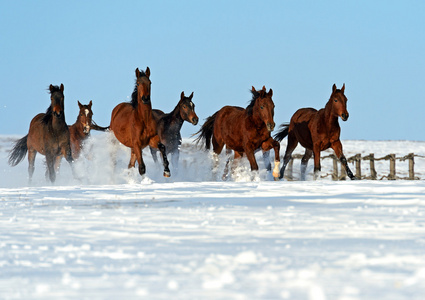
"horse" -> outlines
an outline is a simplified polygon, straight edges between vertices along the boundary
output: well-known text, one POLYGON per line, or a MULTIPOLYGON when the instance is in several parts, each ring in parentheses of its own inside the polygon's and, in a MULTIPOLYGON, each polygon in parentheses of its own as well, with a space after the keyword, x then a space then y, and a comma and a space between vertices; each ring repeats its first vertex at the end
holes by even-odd
POLYGON ((234 106, 225 106, 211 116, 207 118, 200 130, 193 135, 199 135, 194 141, 198 143, 205 141, 205 149, 209 150, 212 143, 216 161, 225 144, 228 151, 233 150, 235 159, 242 157, 245 153, 250 163, 251 171, 258 171, 258 165, 255 158, 255 152, 260 148, 266 152, 273 148, 275 153, 275 165, 273 171, 273 177, 276 179, 279 175, 279 170, 280 158, 279 156, 280 144, 271 137, 271 133, 274 129, 275 123, 273 119, 274 115, 274 104, 272 98, 273 92, 271 88, 268 93, 264 85, 262 89, 257 91, 253 86, 251 91, 252 95, 252 99, 246 108, 234 106))
MULTIPOLYGON (((192 101, 193 91, 189 97, 186 97, 183 90, 180 96, 180 100, 174 110, 166 114, 162 111, 157 109, 152 110, 153 117, 157 124, 157 128, 161 143, 165 144, 167 155, 171 153, 171 162, 175 169, 177 168, 179 157, 179 150, 182 140, 180 132, 182 126, 185 120, 186 121, 196 126, 199 120, 195 112, 195 105, 192 101)), ((150 150, 154 161, 157 162, 157 150, 150 146, 150 150)))
MULTIPOLYGON (((97 125, 92 119, 93 114, 92 107, 92 100, 86 105, 81 104, 80 101, 77 101, 79 107, 79 111, 76 122, 73 124, 68 126, 70 134, 70 139, 72 155, 73 159, 76 160, 78 159, 82 150, 84 142, 89 138, 91 130, 106 131, 109 127, 102 127, 97 125)), ((57 158, 56 164, 58 165, 62 157, 61 156, 57 158)))
POLYGON ((334 83, 332 89, 332 93, 325 107, 319 110, 312 108, 302 108, 296 111, 292 117, 289 124, 283 124, 279 127, 283 128, 274 135, 275 139, 280 142, 288 135, 288 142, 279 178, 283 178, 286 166, 292 157, 292 153, 299 142, 306 150, 301 162, 301 180, 305 180, 307 164, 312 155, 314 155, 314 179, 317 179, 321 170, 320 157, 320 152, 332 147, 338 158, 344 166, 347 174, 352 180, 357 179, 353 174, 348 166, 347 161, 343 153, 340 138, 340 127, 338 121, 339 116, 343 121, 347 121, 349 114, 347 110, 347 98, 344 93, 345 91, 345 83, 339 90, 334 83))
POLYGON ((142 149, 148 145, 155 148, 158 148, 161 153, 163 159, 164 171, 163 173, 164 177, 170 177, 169 165, 166 154, 166 148, 160 141, 157 131, 157 126, 152 112, 151 99, 151 89, 150 70, 148 66, 145 72, 136 69, 136 84, 132 96, 131 103, 126 102, 118 104, 113 110, 111 116, 110 129, 114 134, 118 141, 131 149, 131 156, 128 168, 134 167, 137 159, 139 174, 143 176, 146 170, 142 155, 142 149))
POLYGON ((28 157, 29 165, 28 169, 29 177, 29 182, 31 182, 35 167, 34 166, 35 159, 37 152, 45 156, 47 165, 46 176, 54 184, 56 177, 55 161, 57 157, 64 156, 73 169, 72 165, 73 161, 70 143, 70 135, 68 127, 65 121, 64 106, 64 87, 62 83, 60 87, 51 85, 48 87, 51 95, 51 104, 45 113, 37 114, 31 121, 28 134, 22 138, 16 141, 10 153, 8 162, 11 166, 15 166, 22 161, 28 151, 28 157))

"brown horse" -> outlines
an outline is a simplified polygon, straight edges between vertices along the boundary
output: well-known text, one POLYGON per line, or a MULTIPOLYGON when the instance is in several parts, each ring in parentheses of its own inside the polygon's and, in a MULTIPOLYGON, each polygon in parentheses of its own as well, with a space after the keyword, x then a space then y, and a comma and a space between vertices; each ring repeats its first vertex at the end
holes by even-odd
MULTIPOLYGON (((180 132, 182 126, 185 120, 193 125, 197 125, 199 119, 195 112, 195 105, 192 101, 193 91, 189 97, 184 96, 184 91, 180 95, 180 100, 172 112, 165 114, 162 110, 155 109, 152 111, 154 119, 157 123, 158 134, 161 142, 165 145, 167 155, 171 153, 171 161, 173 166, 177 171, 177 167, 179 158, 179 148, 182 140, 180 132)), ((150 147, 152 156, 155 162, 157 162, 157 149, 150 147)))
POLYGON ((128 168, 134 167, 137 159, 140 176, 146 173, 146 168, 142 156, 142 149, 148 145, 159 149, 162 155, 164 168, 164 177, 170 177, 169 163, 167 159, 165 146, 160 141, 157 131, 157 126, 152 114, 151 97, 151 91, 150 70, 148 66, 145 72, 136 69, 136 85, 132 94, 132 99, 130 103, 120 103, 113 109, 111 117, 110 129, 118 140, 120 142, 131 149, 131 156, 128 168))
POLYGON ((279 166, 280 160, 279 156, 280 144, 271 138, 271 131, 273 131, 275 124, 273 119, 275 106, 272 100, 273 92, 271 88, 268 93, 263 85, 263 89, 258 91, 253 86, 251 90, 253 97, 246 109, 234 106, 225 106, 207 119, 201 128, 196 134, 200 134, 195 141, 199 143, 202 139, 206 144, 206 149, 210 149, 210 141, 212 138, 213 150, 216 155, 220 154, 224 146, 234 151, 234 158, 241 158, 245 152, 250 164, 252 172, 259 169, 255 157, 255 151, 261 148, 264 152, 273 148, 275 153, 275 166, 273 170, 273 177, 277 178, 279 175, 279 166))
POLYGON ((34 169, 34 163, 37 152, 45 156, 47 166, 46 177, 48 176, 51 182, 54 182, 56 178, 55 161, 57 157, 64 156, 68 162, 72 165, 73 161, 70 144, 70 136, 68 127, 65 121, 64 106, 64 87, 62 83, 60 87, 56 86, 50 85, 49 89, 51 94, 51 104, 45 113, 40 113, 33 118, 30 124, 29 133, 24 137, 18 140, 15 144, 9 156, 9 164, 15 166, 22 161, 28 151, 28 156, 29 166, 28 170, 29 174, 29 181, 31 182, 34 169))
MULTIPOLYGON (((72 154, 73 159, 75 160, 79 158, 84 143, 90 135, 90 130, 105 131, 109 128, 107 127, 102 127, 97 125, 92 119, 93 114, 92 107, 92 100, 86 106, 77 101, 79 107, 79 111, 77 119, 75 123, 69 126, 71 148, 72 154)), ((59 161, 60 161, 61 157, 58 157, 59 161)))
POLYGON ((347 109, 347 98, 344 94, 345 88, 345 83, 341 89, 337 89, 335 83, 332 88, 332 93, 325 107, 318 111, 313 108, 302 108, 295 112, 290 121, 290 125, 286 124, 281 125, 282 129, 274 136, 277 141, 281 141, 284 137, 288 136, 288 141, 283 163, 279 178, 283 178, 286 166, 292 157, 292 153, 299 142, 306 150, 301 162, 301 180, 305 180, 305 175, 308 161, 314 154, 314 179, 318 178, 321 169, 320 160, 320 152, 330 148, 334 150, 336 155, 345 167, 348 176, 352 179, 357 179, 352 173, 348 166, 345 156, 343 155, 342 146, 340 139, 340 127, 338 121, 338 116, 345 122, 349 116, 347 109))

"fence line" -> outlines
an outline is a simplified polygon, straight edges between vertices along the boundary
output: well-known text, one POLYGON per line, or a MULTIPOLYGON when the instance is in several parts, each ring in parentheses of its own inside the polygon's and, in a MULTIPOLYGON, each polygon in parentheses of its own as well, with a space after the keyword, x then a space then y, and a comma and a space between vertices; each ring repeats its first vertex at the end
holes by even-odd
MULTIPOLYGON (((355 164, 355 175, 357 178, 364 179, 376 180, 378 179, 375 167, 375 161, 389 160, 389 174, 382 176, 379 180, 385 179, 392 180, 400 179, 411 180, 417 180, 421 178, 415 176, 414 168, 415 160, 414 162, 415 157, 425 158, 425 156, 411 153, 402 157, 398 157, 394 154, 390 154, 376 159, 374 153, 369 154, 369 155, 362 157, 361 154, 356 154, 348 158, 347 161, 355 164), (408 160, 409 165, 408 168, 409 177, 400 177, 396 175, 396 160, 403 161, 408 160), (364 161, 369 161, 370 176, 362 175, 361 164, 362 159, 364 161)), ((333 173, 323 175, 322 177, 332 176, 332 180, 346 180, 347 175, 344 166, 340 164, 338 158, 333 154, 321 157, 321 159, 333 159, 333 173), (340 171, 338 171, 338 163, 340 166, 340 171)), ((304 156, 300 154, 294 154, 289 162, 285 171, 285 178, 288 180, 293 180, 293 163, 294 159, 300 159, 304 156)))

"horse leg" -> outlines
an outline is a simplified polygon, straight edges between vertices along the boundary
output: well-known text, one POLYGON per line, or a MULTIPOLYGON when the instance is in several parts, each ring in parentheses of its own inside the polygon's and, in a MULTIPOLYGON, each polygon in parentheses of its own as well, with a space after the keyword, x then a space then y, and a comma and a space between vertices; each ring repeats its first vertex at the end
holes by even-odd
POLYGON ((55 161, 55 157, 54 155, 50 153, 46 153, 46 162, 47 166, 46 173, 46 179, 48 175, 51 182, 54 183, 56 178, 56 175, 54 165, 55 161))
POLYGON ((306 180, 306 171, 309 159, 310 159, 313 154, 313 151, 309 149, 307 149, 306 148, 305 153, 301 160, 301 167, 300 165, 301 173, 301 180, 304 181, 306 180))
POLYGON ((314 180, 317 180, 320 176, 321 169, 320 156, 320 148, 313 146, 314 164, 314 180))
POLYGON ((351 180, 356 180, 360 178, 355 177, 351 171, 349 167, 346 159, 343 153, 342 149, 342 145, 340 141, 338 139, 338 141, 331 144, 331 147, 334 151, 336 155, 339 159, 342 165, 344 165, 347 174, 351 180))
POLYGON ((133 149, 131 149, 131 153, 130 160, 128 165, 128 169, 135 167, 135 163, 137 158, 136 157, 135 153, 134 153, 133 149))
POLYGON ((222 150, 224 146, 224 142, 222 141, 218 141, 214 135, 213 135, 212 139, 213 151, 213 173, 216 173, 219 165, 219 161, 218 157, 222 150))
POLYGON ((258 165, 255 158, 255 153, 253 147, 249 147, 249 146, 245 148, 245 152, 248 159, 250 163, 251 169, 251 171, 258 171, 258 165))
POLYGON ((287 147, 285 153, 282 167, 280 170, 279 180, 280 178, 281 180, 284 176, 284 172, 286 167, 288 163, 292 158, 292 154, 298 144, 298 141, 292 132, 291 130, 288 134, 288 140, 287 147))
POLYGON ((262 155, 266 169, 269 173, 271 171, 270 154, 269 149, 268 151, 264 151, 263 149, 262 153, 263 151, 262 155))
MULTIPOLYGON (((78 177, 76 174, 73 163, 74 161, 74 160, 72 156, 72 152, 70 146, 65 146, 61 148, 62 155, 66 160, 69 164, 71 168, 73 176, 76 179, 78 179, 78 177)), ((61 156, 60 156, 55 159, 59 159, 59 163, 60 162, 61 156)))
POLYGON ((153 148, 154 147, 149 146, 151 154, 155 164, 158 163, 157 153, 157 149, 153 148))
POLYGON ((135 162, 137 159, 138 165, 139 174, 142 176, 146 173, 146 167, 143 160, 142 154, 142 150, 140 145, 135 145, 132 149, 131 151, 131 155, 130 162, 128 167, 130 168, 135 166, 135 162))
POLYGON ((174 172, 177 173, 178 171, 179 154, 179 150, 178 148, 176 149, 172 152, 171 153, 171 161, 173 168, 174 172))
POLYGON ((28 159, 29 165, 28 169, 29 179, 29 183, 31 183, 33 174, 35 169, 35 159, 37 152, 37 151, 31 148, 29 148, 28 151, 28 159))
POLYGON ((275 153, 274 167, 273 170, 273 177, 277 180, 279 176, 279 172, 280 158, 279 154, 280 150, 280 143, 276 141, 270 137, 269 139, 262 143, 263 155, 264 160, 265 158, 266 167, 267 165, 267 170, 270 171, 271 170, 271 166, 269 158, 269 150, 273 148, 275 153))
POLYGON ((169 177, 171 176, 169 167, 169 163, 167 157, 166 151, 166 147, 161 143, 158 135, 157 135, 150 139, 149 144, 151 147, 158 148, 162 156, 164 169, 163 176, 165 177, 169 177))
POLYGON ((55 171, 58 175, 60 169, 61 159, 62 159, 62 155, 60 155, 56 157, 54 166, 55 170, 55 171))
POLYGON ((234 151, 234 158, 232 162, 231 163, 231 174, 234 175, 237 168, 240 162, 242 157, 243 157, 243 152, 234 151))
MULTIPOLYGON (((222 180, 225 181, 228 179, 229 173, 229 165, 230 163, 232 150, 228 149, 226 149, 226 153, 227 159, 224 171, 222 176, 222 180)), ((236 156, 237 155, 235 151, 235 158, 236 156)), ((218 162, 218 157, 217 159, 217 164, 218 162)), ((233 172, 233 167, 232 169, 233 172)), ((231 165, 233 166, 233 164, 231 165)))

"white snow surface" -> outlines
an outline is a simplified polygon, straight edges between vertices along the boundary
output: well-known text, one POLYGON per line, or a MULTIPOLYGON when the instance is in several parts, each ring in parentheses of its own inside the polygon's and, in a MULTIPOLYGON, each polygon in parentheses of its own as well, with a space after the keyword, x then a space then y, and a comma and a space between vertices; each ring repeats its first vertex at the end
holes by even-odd
MULTIPOLYGON (((212 154, 193 147, 190 139, 184 140, 178 172, 172 167, 172 178, 162 178, 162 166, 154 164, 147 148, 144 152, 147 174, 142 178, 136 170, 127 170, 129 150, 121 145, 115 170, 110 157, 111 144, 109 134, 95 134, 86 144, 87 153, 75 163, 75 179, 67 162, 63 161, 56 183, 52 184, 45 180, 44 156, 38 155, 33 181, 29 185, 27 175, 28 163, 26 159, 14 168, 7 164, 8 153, 18 136, 0 136, 0 299, 303 299, 314 300, 337 299, 346 300, 363 299, 425 299, 425 158, 416 157, 415 171, 420 181, 390 180, 331 181, 330 176, 312 181, 312 159, 309 163, 307 181, 299 182, 299 161, 294 161, 294 181, 273 181, 257 153, 261 171, 251 174, 247 160, 242 160, 228 181, 220 180, 226 157, 221 155, 217 174, 212 174, 212 154)), ((393 153, 400 157, 412 152, 425 156, 425 142, 405 141, 343 141, 345 156, 374 153, 377 158, 393 153)), ((376 164, 379 179, 389 173, 389 161, 381 161, 376 164)), ((397 176, 407 177, 407 162, 397 162, 397 176)), ((329 173, 333 162, 326 158, 322 163, 322 175, 329 173)), ((368 174, 368 162, 362 162, 362 173, 368 174)), ((285 149, 285 140, 282 144, 281 156, 285 149)), ((304 152, 299 146, 295 153, 304 152)))

